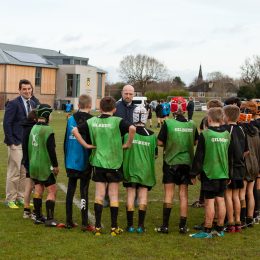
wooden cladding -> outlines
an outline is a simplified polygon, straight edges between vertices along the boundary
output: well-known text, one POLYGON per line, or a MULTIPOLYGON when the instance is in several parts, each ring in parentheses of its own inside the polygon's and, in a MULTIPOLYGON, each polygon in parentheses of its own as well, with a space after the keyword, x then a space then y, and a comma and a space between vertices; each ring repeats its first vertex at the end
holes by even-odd
MULTIPOLYGON (((0 67, 0 90, 1 92, 12 93, 18 93, 19 85, 19 81, 22 79, 27 79, 32 82, 33 87, 35 83, 35 78, 36 68, 34 67, 20 66, 12 65, 4 65, 0 67), (5 70, 5 66, 6 66, 6 73, 5 70)), ((56 78, 56 69, 44 68, 42 68, 40 94, 48 94, 53 95, 55 94, 56 78)))
POLYGON ((27 79, 33 83, 31 84, 34 84, 35 76, 35 67, 18 66, 12 65, 6 65, 6 87, 5 92, 10 93, 18 93, 19 91, 19 81, 22 79, 27 79))
POLYGON ((0 92, 4 92, 5 90, 5 65, 0 65, 0 92))
POLYGON ((42 72, 41 87, 41 94, 55 94, 56 76, 56 69, 42 68, 42 72))

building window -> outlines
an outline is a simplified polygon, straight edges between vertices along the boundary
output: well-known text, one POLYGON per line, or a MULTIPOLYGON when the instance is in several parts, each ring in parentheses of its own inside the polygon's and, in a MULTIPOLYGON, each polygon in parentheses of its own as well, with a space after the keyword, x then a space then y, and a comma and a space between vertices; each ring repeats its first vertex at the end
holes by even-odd
POLYGON ((41 80, 42 72, 42 68, 38 67, 36 67, 35 76, 35 86, 41 87, 39 86, 41 86, 41 80))
POLYGON ((205 92, 198 92, 198 97, 205 97, 205 92))
POLYGON ((78 97, 80 94, 80 74, 67 74, 67 87, 66 85, 67 91, 67 97, 78 97))
POLYGON ((63 59, 63 64, 67 65, 70 64, 70 59, 63 59))
POLYGON ((74 64, 76 65, 80 65, 80 60, 74 60, 74 64))
POLYGON ((88 65, 88 61, 82 60, 81 63, 81 65, 88 65))
POLYGON ((97 98, 102 98, 102 74, 100 73, 98 73, 98 85, 97 94, 97 98))

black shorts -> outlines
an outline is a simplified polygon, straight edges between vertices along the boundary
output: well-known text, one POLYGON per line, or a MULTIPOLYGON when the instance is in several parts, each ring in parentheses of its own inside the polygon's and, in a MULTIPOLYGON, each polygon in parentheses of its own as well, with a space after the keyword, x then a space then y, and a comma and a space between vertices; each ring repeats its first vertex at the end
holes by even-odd
POLYGON ((89 167, 84 171, 80 171, 72 169, 66 169, 68 179, 69 178, 86 179, 86 180, 91 179, 92 168, 91 166, 89 167))
POLYGON ((186 185, 191 184, 192 184, 190 179, 189 172, 190 174, 190 169, 189 165, 177 165, 171 166, 164 162, 163 163, 163 178, 162 182, 165 184, 173 183, 177 185, 186 184, 186 185))
POLYGON ((204 172, 201 175, 201 185, 202 189, 204 192, 205 199, 209 199, 217 197, 223 197, 224 195, 224 193, 227 187, 227 180, 225 179, 208 179, 204 172))
POLYGON ((126 188, 135 188, 137 189, 141 187, 146 188, 147 188, 149 192, 152 188, 151 186, 148 186, 137 183, 129 182, 123 182, 123 186, 126 188))
POLYGON ((204 199, 213 199, 217 197, 224 197, 224 191, 215 192, 213 191, 204 191, 204 199))
POLYGON ((35 184, 35 185, 40 184, 45 186, 46 187, 50 186, 54 184, 56 184, 56 179, 53 173, 51 173, 46 181, 41 181, 34 179, 33 180, 35 184))
POLYGON ((96 167, 93 167, 93 173, 92 180, 95 182, 111 183, 115 183, 120 182, 123 180, 123 175, 121 169, 108 169, 96 167))
POLYGON ((242 189, 244 187, 244 183, 243 180, 234 180, 232 179, 230 184, 228 185, 228 189, 233 189, 231 190, 238 189, 242 189))

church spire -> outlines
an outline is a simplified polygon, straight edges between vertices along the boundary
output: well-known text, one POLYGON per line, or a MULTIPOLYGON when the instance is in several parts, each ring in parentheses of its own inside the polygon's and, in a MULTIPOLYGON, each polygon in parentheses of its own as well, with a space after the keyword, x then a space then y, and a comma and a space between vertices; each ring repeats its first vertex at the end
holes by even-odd
POLYGON ((199 72, 197 81, 198 83, 202 83, 203 81, 202 68, 200 63, 200 65, 199 72))

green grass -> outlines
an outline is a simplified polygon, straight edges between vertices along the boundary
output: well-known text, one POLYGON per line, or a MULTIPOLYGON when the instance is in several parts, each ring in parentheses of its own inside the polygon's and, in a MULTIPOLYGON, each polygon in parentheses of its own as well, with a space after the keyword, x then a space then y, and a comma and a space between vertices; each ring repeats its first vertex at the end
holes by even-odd
MULTIPOLYGON (((0 169, 0 228, 0 259, 29 259, 33 258, 42 259, 96 259, 100 258, 109 259, 190 259, 198 258, 209 259, 259 259, 260 255, 259 246, 260 224, 251 229, 247 229, 240 234, 226 234, 224 238, 204 239, 192 239, 187 235, 183 236, 178 233, 179 203, 176 195, 170 223, 170 233, 166 235, 154 233, 154 227, 160 225, 162 221, 162 210, 163 188, 161 183, 162 173, 162 149, 159 150, 159 157, 156 162, 156 168, 157 184, 149 194, 149 202, 146 220, 147 233, 141 235, 124 233, 118 237, 111 237, 109 233, 110 219, 109 209, 104 209, 102 218, 105 234, 100 237, 95 237, 89 233, 82 233, 79 228, 71 230, 46 228, 42 226, 36 226, 29 220, 22 219, 23 209, 11 210, 4 206, 7 152, 6 147, 3 143, 0 147, 1 164, 0 169)), ((54 112, 52 124, 55 131, 57 151, 60 167, 58 182, 68 185, 63 162, 63 143, 66 120, 64 113, 54 112)), ((65 221, 65 194, 60 189, 57 196, 56 218, 61 221, 65 221)), ((197 209, 189 208, 188 224, 190 228, 194 225, 203 222, 203 209, 197 209)), ((119 226, 126 227, 125 206, 125 190, 121 187, 120 194, 121 201, 119 216, 119 226)), ((189 189, 189 203, 193 202, 198 196, 199 184, 189 189)), ((89 195, 90 199, 90 209, 93 214, 94 186, 91 182, 89 195)), ((74 220, 80 224, 80 213, 78 208, 74 206, 74 220)), ((198 126, 203 114, 203 112, 195 112, 194 118, 198 126)), ((3 141, 3 129, 0 128, 0 137, 3 141)), ((2 123, 3 112, 0 113, 0 120, 2 123)), ((135 215, 135 224, 137 219, 137 209, 135 215)), ((159 131, 154 128, 156 133, 159 131)))

